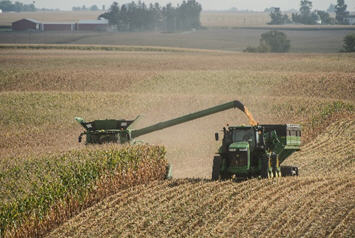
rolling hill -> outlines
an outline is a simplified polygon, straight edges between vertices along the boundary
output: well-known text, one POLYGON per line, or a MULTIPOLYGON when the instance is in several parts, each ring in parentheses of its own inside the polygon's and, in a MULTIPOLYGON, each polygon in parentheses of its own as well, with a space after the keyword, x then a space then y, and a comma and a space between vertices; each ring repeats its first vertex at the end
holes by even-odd
POLYGON ((187 179, 160 181, 127 189, 111 196, 68 221, 62 226, 50 233, 47 237, 86 237, 91 236, 124 237, 257 237, 350 237, 354 235, 355 204, 354 199, 355 193, 354 122, 354 120, 336 122, 327 128, 323 133, 288 160, 300 165, 301 177, 280 178, 271 180, 265 180, 254 179, 238 183, 232 181, 216 182, 198 179, 187 179))

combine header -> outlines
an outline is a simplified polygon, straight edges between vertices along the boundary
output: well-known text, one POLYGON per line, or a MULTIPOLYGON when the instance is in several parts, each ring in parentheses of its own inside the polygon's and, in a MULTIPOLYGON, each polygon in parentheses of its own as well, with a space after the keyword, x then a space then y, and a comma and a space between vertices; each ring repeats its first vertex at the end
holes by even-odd
MULTIPOLYGON (((226 103, 170 120, 162 122, 140 129, 132 129, 139 116, 134 120, 97 120, 89 122, 85 122, 82 118, 76 116, 75 120, 85 128, 85 132, 81 133, 79 137, 80 143, 84 134, 86 137, 86 144, 119 143, 133 143, 134 139, 142 135, 150 133, 213 114, 233 108, 238 108, 246 114, 249 120, 250 126, 230 126, 227 128, 223 128, 223 137, 222 144, 218 152, 213 161, 212 180, 223 179, 227 179, 233 176, 240 177, 251 177, 255 176, 268 177, 275 177, 293 175, 298 175, 298 167, 280 166, 283 161, 294 152, 300 149, 300 145, 301 129, 299 125, 259 125, 245 106, 239 100, 226 103)), ((219 135, 217 132, 214 139, 219 140, 219 135)))

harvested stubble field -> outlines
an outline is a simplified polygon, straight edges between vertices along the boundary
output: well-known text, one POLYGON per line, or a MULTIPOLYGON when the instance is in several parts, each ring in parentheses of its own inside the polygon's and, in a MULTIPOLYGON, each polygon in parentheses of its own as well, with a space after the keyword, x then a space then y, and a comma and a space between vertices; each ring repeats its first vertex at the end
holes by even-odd
POLYGON ((48 237, 168 237, 327 237, 352 237, 354 233, 354 226, 353 221, 355 214, 353 198, 354 194, 354 176, 345 178, 315 178, 283 179, 279 181, 261 181, 256 179, 241 183, 229 182, 214 182, 187 180, 157 182, 144 186, 139 186, 122 191, 96 205, 69 221, 63 226, 49 234, 48 237))
POLYGON ((244 102, 260 123, 300 123, 303 127, 303 146, 301 151, 289 158, 286 162, 300 167, 301 177, 275 180, 250 180, 242 183, 226 182, 209 182, 213 156, 218 146, 213 134, 227 124, 247 124, 247 119, 240 111, 232 110, 204 118, 145 136, 141 138, 148 143, 166 145, 168 161, 172 163, 175 180, 156 182, 123 190, 83 212, 48 235, 54 237, 65 236, 188 236, 263 237, 267 236, 318 237, 329 235, 335 237, 354 237, 354 150, 355 54, 247 54, 213 51, 128 51, 119 51, 35 49, 0 49, 0 127, 0 165, 1 172, 31 156, 50 152, 54 153, 85 147, 76 142, 82 128, 73 120, 74 116, 81 116, 88 121, 101 118, 133 118, 140 113, 144 115, 137 128, 236 99, 244 102))

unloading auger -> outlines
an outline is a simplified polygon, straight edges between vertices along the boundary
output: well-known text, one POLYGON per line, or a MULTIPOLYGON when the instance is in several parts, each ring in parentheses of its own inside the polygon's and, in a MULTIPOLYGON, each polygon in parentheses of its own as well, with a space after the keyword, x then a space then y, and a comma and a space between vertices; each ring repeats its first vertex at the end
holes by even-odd
POLYGON ((101 120, 96 120, 89 122, 87 122, 83 119, 79 117, 75 117, 76 121, 85 128, 85 132, 81 133, 79 137, 79 142, 81 142, 83 135, 86 135, 86 144, 99 144, 112 142, 121 144, 128 143, 132 143, 134 139, 140 136, 170 127, 180 124, 203 117, 233 108, 237 108, 244 112, 248 116, 250 124, 254 126, 258 125, 248 110, 240 101, 235 100, 227 103, 216 106, 203 110, 189 114, 170 120, 162 122, 140 129, 132 129, 134 125, 138 120, 140 116, 133 120, 117 120, 113 119, 101 120))

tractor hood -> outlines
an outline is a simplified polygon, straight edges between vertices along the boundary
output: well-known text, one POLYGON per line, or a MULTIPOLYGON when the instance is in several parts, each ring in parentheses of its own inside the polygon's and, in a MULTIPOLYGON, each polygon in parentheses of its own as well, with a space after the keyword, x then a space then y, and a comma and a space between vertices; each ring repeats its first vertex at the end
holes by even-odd
POLYGON ((228 151, 232 152, 243 151, 248 151, 249 149, 249 143, 247 142, 237 142, 230 144, 228 147, 228 151))

